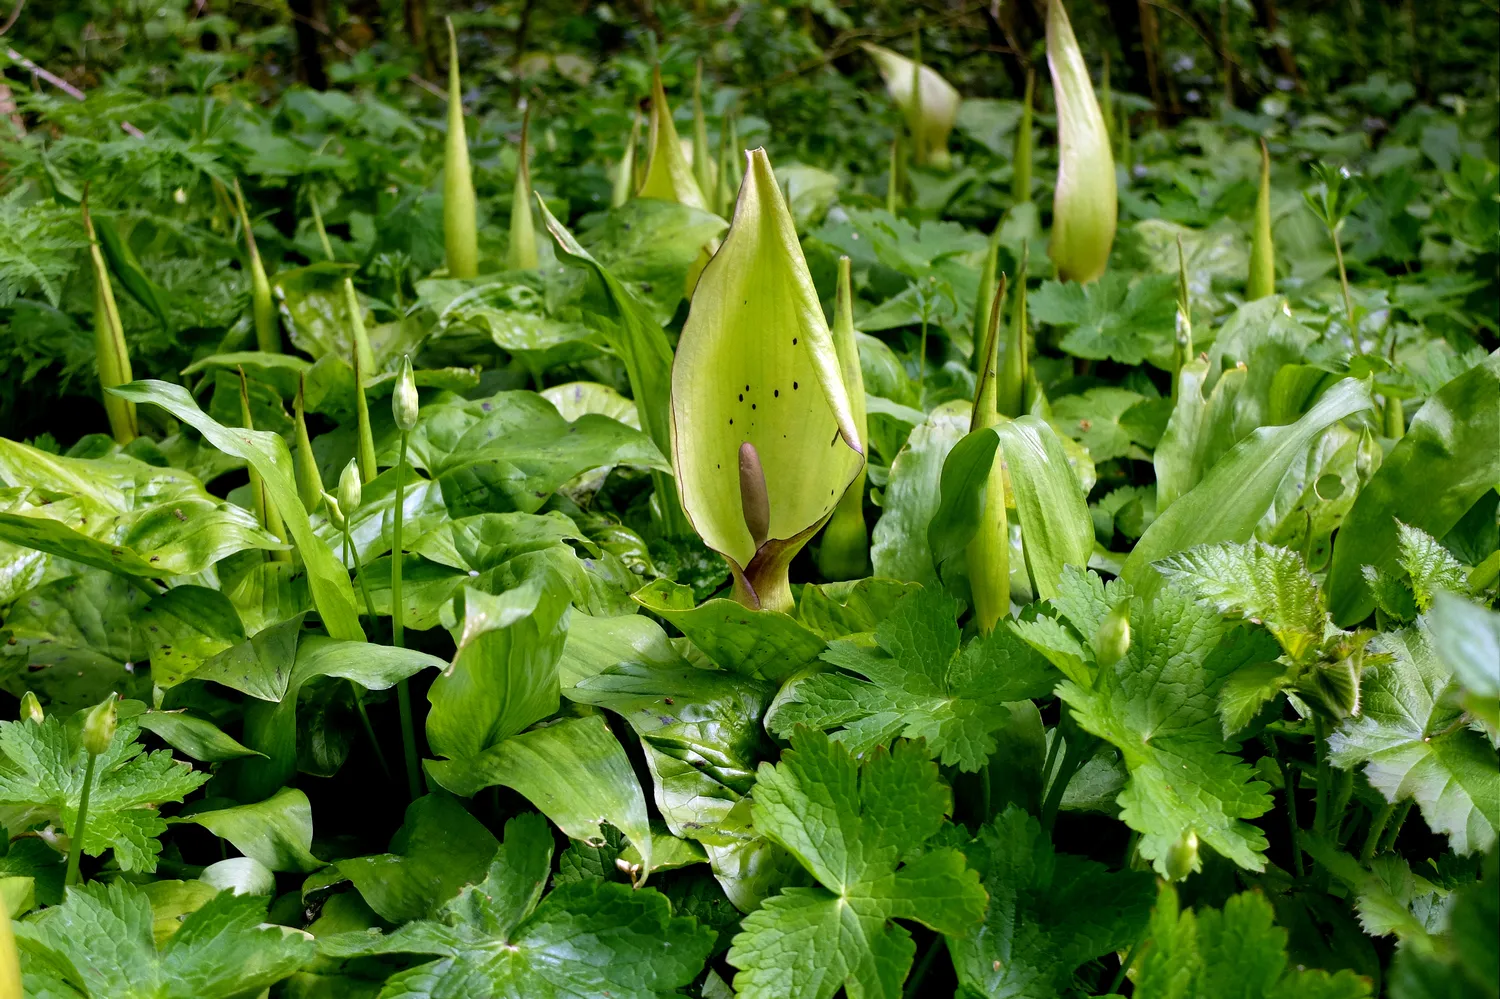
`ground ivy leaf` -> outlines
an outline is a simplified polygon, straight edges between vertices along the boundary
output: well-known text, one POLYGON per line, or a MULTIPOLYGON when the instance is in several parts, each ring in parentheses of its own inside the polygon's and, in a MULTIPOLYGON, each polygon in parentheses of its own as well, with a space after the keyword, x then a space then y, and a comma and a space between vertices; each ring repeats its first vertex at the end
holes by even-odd
POLYGON ((1370 982, 1347 969, 1337 973, 1288 967, 1287 931, 1275 925, 1272 905, 1256 891, 1229 897, 1223 909, 1179 910, 1176 889, 1164 882, 1151 923, 1151 937, 1136 967, 1134 999, 1363 999, 1371 994, 1370 982))
POLYGON ((1225 623, 1213 609, 1199 604, 1173 585, 1161 588, 1149 603, 1136 597, 1131 606, 1132 643, 1127 655, 1111 668, 1101 670, 1091 688, 1070 680, 1057 689, 1083 728, 1119 747, 1131 778, 1119 797, 1122 820, 1142 834, 1139 851, 1164 874, 1167 850, 1189 833, 1246 869, 1263 870, 1266 840, 1259 830, 1245 821, 1265 813, 1272 805, 1265 783, 1253 780, 1253 769, 1231 753, 1220 733, 1216 696, 1226 677, 1242 667, 1276 658, 1277 650, 1270 636, 1225 623))
POLYGON ((15 924, 27 995, 96 999, 229 999, 256 994, 293 974, 315 955, 313 939, 299 931, 265 924, 267 899, 224 891, 184 918, 180 927, 158 947, 152 934, 152 907, 145 892, 125 881, 69 888, 64 903, 15 924))
POLYGON ((1058 677, 1046 660, 1005 628, 972 642, 961 651, 956 602, 938 591, 918 590, 903 597, 875 630, 876 649, 846 639, 833 642, 821 657, 841 670, 815 674, 788 685, 766 723, 772 732, 785 737, 800 723, 829 731, 858 757, 896 736, 924 738, 945 764, 976 772, 996 749, 995 734, 1009 716, 998 709, 1002 703, 1047 695, 1058 677))
POLYGON ((876 749, 860 763, 847 747, 814 730, 798 728, 778 765, 761 764, 753 808, 755 828, 790 851, 819 882, 819 887, 785 889, 746 918, 727 957, 739 970, 734 983, 738 994, 749 999, 828 999, 844 986, 854 996, 898 996, 915 951, 909 932, 890 921, 909 918, 948 935, 969 933, 983 916, 986 894, 958 851, 946 848, 920 852, 941 827, 952 797, 920 742, 898 742, 892 750, 876 749))
MULTIPOLYGON (((109 748, 98 756, 83 846, 84 854, 96 856, 113 847, 116 860, 124 871, 154 871, 166 823, 157 814, 162 802, 179 801, 208 780, 210 775, 174 759, 169 751, 146 752, 136 740, 140 727, 132 720, 121 721, 109 748)), ((28 825, 55 821, 66 833, 74 830, 88 756, 81 743, 81 731, 72 731, 52 714, 39 724, 28 721, 0 723, 0 804, 24 810, 28 825)))
POLYGON ((524 996, 528 999, 593 999, 606 994, 614 999, 652 999, 688 984, 700 971, 716 935, 691 917, 673 917, 669 901, 656 890, 591 879, 562 885, 543 898, 553 847, 551 832, 541 815, 527 814, 511 819, 485 882, 467 888, 445 908, 442 921, 416 921, 382 937, 377 931, 335 934, 319 941, 326 957, 348 958, 379 954, 426 954, 439 958, 390 977, 379 995, 388 999, 432 999, 461 996, 524 996))
POLYGON ((1378 636, 1376 646, 1393 657, 1364 673, 1361 715, 1349 718, 1329 738, 1330 759, 1345 770, 1361 764, 1370 783, 1391 802, 1414 798, 1430 828, 1449 837, 1452 848, 1461 855, 1487 849, 1495 842, 1500 823, 1500 758, 1486 738, 1462 723, 1462 710, 1447 693, 1454 687, 1450 670, 1435 654, 1430 637, 1421 626, 1378 636))
POLYGON ((1100 863, 1054 852, 1049 838, 1035 818, 1013 804, 983 828, 965 851, 970 864, 980 871, 990 899, 983 925, 973 936, 947 939, 961 986, 991 999, 1051 999, 1066 987, 1075 967, 1109 951, 1130 947, 1145 924, 1154 898, 1152 877, 1143 872, 1110 872, 1100 863))

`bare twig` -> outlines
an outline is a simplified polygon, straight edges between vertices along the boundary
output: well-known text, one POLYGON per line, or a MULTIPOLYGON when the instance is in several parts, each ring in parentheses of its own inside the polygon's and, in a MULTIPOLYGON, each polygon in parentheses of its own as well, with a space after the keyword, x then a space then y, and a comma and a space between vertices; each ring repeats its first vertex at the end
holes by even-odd
POLYGON ((17 1, 10 15, 3 25, 0 25, 0 35, 4 35, 16 22, 25 5, 26 0, 17 0, 17 1))

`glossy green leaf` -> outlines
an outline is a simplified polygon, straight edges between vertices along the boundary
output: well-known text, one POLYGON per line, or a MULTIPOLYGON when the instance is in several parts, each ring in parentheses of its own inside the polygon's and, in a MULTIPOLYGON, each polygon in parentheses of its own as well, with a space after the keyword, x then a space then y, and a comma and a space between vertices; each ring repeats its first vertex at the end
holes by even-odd
POLYGON ((569 594, 550 573, 494 597, 469 586, 463 592, 463 616, 454 633, 457 649, 452 664, 444 669, 427 693, 431 708, 426 721, 427 738, 435 755, 461 759, 472 758, 556 711, 559 701, 557 665, 567 629, 569 594))
POLYGON ((242 745, 210 721, 195 716, 181 710, 173 711, 146 711, 135 718, 142 728, 155 734, 172 747, 194 759, 205 762, 222 762, 261 754, 242 745))
POLYGON ((184 388, 166 382, 146 380, 117 388, 116 393, 139 404, 154 403, 200 432, 218 448, 248 461, 259 472, 271 501, 276 503, 307 570, 312 594, 325 627, 336 639, 363 640, 350 579, 326 546, 315 534, 296 490, 290 453, 284 441, 275 434, 224 427, 202 412, 184 388))
POLYGON ((1139 586, 1153 584, 1146 570, 1151 562, 1199 544, 1221 541, 1246 542, 1275 498, 1277 487, 1293 464, 1325 429, 1338 421, 1370 407, 1369 388, 1354 379, 1346 379, 1327 392, 1297 423, 1279 427, 1264 427, 1249 435, 1218 461, 1198 485, 1192 488, 1153 522, 1125 562, 1121 577, 1139 586))
POLYGON ((1367 565, 1389 570, 1397 557, 1398 521, 1421 529, 1438 538, 1446 534, 1484 493, 1500 482, 1500 451, 1492 445, 1500 436, 1500 356, 1500 351, 1444 386, 1424 403, 1404 435, 1359 494, 1335 540, 1328 584, 1330 606, 1337 624, 1350 625, 1366 618, 1375 605, 1361 570, 1367 565))
POLYGON ((229 842, 242 853, 273 871, 309 872, 322 867, 324 862, 312 855, 313 823, 311 805, 305 792, 292 788, 283 788, 264 801, 211 811, 200 811, 174 821, 197 824, 229 842))
POLYGON ((461 796, 472 796, 484 788, 498 784, 511 787, 527 798, 569 836, 597 846, 604 841, 601 824, 607 822, 626 835, 650 865, 650 834, 645 799, 628 759, 601 714, 567 719, 507 738, 474 756, 452 760, 426 761, 426 771, 437 783, 461 796))
POLYGON ((824 640, 791 616, 778 611, 748 609, 738 602, 723 598, 714 598, 694 606, 690 589, 660 580, 636 592, 632 598, 643 607, 666 620, 681 631, 711 660, 724 669, 755 679, 781 680, 814 659, 824 648, 824 640))

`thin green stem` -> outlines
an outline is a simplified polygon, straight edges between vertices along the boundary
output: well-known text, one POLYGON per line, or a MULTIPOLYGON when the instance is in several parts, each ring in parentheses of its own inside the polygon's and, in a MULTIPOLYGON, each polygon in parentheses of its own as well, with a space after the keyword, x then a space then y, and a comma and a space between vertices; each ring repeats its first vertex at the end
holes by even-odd
POLYGON ((1267 739, 1283 779, 1287 819, 1293 859, 1293 869, 1298 878, 1305 877, 1305 869, 1300 839, 1301 830, 1297 810, 1296 791, 1297 787, 1297 771, 1287 762, 1275 737, 1268 735, 1267 739))
POLYGON ((1334 249, 1340 280, 1347 321, 1352 342, 1354 354, 1359 355, 1363 353, 1357 328, 1355 322, 1355 315, 1339 236, 1337 227, 1329 227, 1329 233, 1334 249))
POLYGON ((1414 799, 1408 799, 1401 806, 1386 834, 1377 852, 1385 853, 1392 850, 1404 824, 1414 805, 1414 799))
POLYGON ((1109 994, 1118 994, 1130 970, 1133 966, 1146 936, 1144 929, 1132 944, 1114 978, 1108 991, 1109 994))
MULTIPOLYGON (((344 559, 346 564, 353 562, 356 576, 363 594, 370 623, 371 635, 375 633, 377 620, 370 595, 366 583, 362 564, 353 545, 349 522, 345 519, 343 532, 344 538, 344 559)), ((390 768, 377 738, 361 695, 362 688, 352 679, 348 681, 360 721, 383 772, 390 777, 390 768)))
MULTIPOLYGON (((407 458, 408 432, 403 430, 400 435, 395 487, 395 505, 392 530, 391 593, 392 639, 396 647, 404 647, 404 629, 402 588, 405 467, 407 458)), ((398 705, 410 798, 415 799, 421 795, 421 775, 416 743, 413 712, 408 679, 402 679, 397 686, 398 705)))
POLYGON ((65 877, 65 885, 70 886, 78 883, 80 875, 80 867, 84 844, 90 798, 93 785, 97 754, 88 753, 86 767, 76 822, 71 832, 70 845, 65 877))
POLYGON ((1360 854, 1360 861, 1362 865, 1368 866, 1377 852, 1377 847, 1382 834, 1385 830, 1396 809, 1395 803, 1387 803, 1381 807, 1379 811, 1372 816, 1371 824, 1360 854))
POLYGON ((925 409, 925 376, 927 349, 928 329, 929 325, 925 308, 920 331, 919 348, 917 358, 917 370, 919 386, 919 408, 925 409))
POLYGON ((1332 775, 1326 747, 1326 722, 1320 714, 1314 714, 1314 723, 1317 784, 1315 798, 1314 833, 1320 837, 1326 834, 1330 817, 1330 786, 1332 782, 1332 775))
POLYGON ((939 933, 934 939, 923 955, 912 974, 903 993, 904 999, 913 999, 924 994, 921 987, 926 976, 935 960, 939 950, 945 938, 939 933))
POLYGON ((1040 818, 1043 829, 1050 831, 1054 825, 1065 791, 1073 776, 1077 773, 1092 754, 1097 743, 1096 739, 1080 734, 1078 738, 1067 742, 1057 774, 1048 790, 1040 818))
POLYGON ((347 518, 344 527, 344 556, 346 564, 353 564, 356 579, 361 591, 370 625, 370 634, 375 636, 377 629, 377 617, 368 587, 364 568, 352 541, 352 533, 347 518))
POLYGON ((982 822, 988 822, 992 816, 992 795, 990 766, 987 761, 980 769, 982 822))

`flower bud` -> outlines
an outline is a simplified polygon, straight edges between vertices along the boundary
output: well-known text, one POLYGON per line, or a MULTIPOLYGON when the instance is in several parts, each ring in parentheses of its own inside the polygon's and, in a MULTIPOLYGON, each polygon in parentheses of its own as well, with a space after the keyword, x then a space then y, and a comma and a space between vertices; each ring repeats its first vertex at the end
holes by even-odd
POLYGON ((1191 873, 1202 868, 1198 850, 1198 838, 1194 830, 1189 829, 1174 843, 1170 846, 1163 860, 1164 873, 1169 881, 1184 881, 1191 873))
POLYGON ((1103 668, 1111 667, 1125 656, 1130 646, 1131 639, 1128 601, 1123 601, 1108 614, 1095 633, 1092 643, 1097 664, 1103 668))
POLYGON ((324 492, 322 498, 325 513, 330 523, 340 531, 344 530, 346 523, 341 507, 337 499, 331 494, 324 492))
POLYGON ((344 516, 352 516, 360 507, 362 500, 362 483, 356 459, 351 459, 341 474, 339 481, 338 503, 344 516))
POLYGON ((395 422, 398 428, 405 433, 414 429, 417 423, 419 410, 419 398, 414 379, 414 374, 410 358, 407 354, 403 359, 402 367, 397 379, 392 400, 392 409, 395 422))
POLYGON ((1053 222, 1049 252, 1062 279, 1086 283, 1099 277, 1105 270, 1115 234, 1118 198, 1110 138, 1083 58, 1061 0, 1050 0, 1047 18, 1047 50, 1057 109, 1059 144, 1059 160, 1054 199, 1053 222))
POLYGON ((946 169, 951 163, 948 140, 961 104, 960 94, 946 79, 929 67, 881 46, 861 42, 862 47, 875 62, 891 98, 902 112, 913 140, 913 158, 916 163, 946 169))
POLYGON ((44 710, 34 692, 28 690, 23 694, 20 704, 19 717, 37 724, 41 724, 45 716, 44 710))
POLYGON ((96 756, 103 753, 108 749, 116 731, 118 720, 118 698, 112 693, 107 699, 91 709, 85 719, 83 731, 83 746, 90 755, 96 756))

